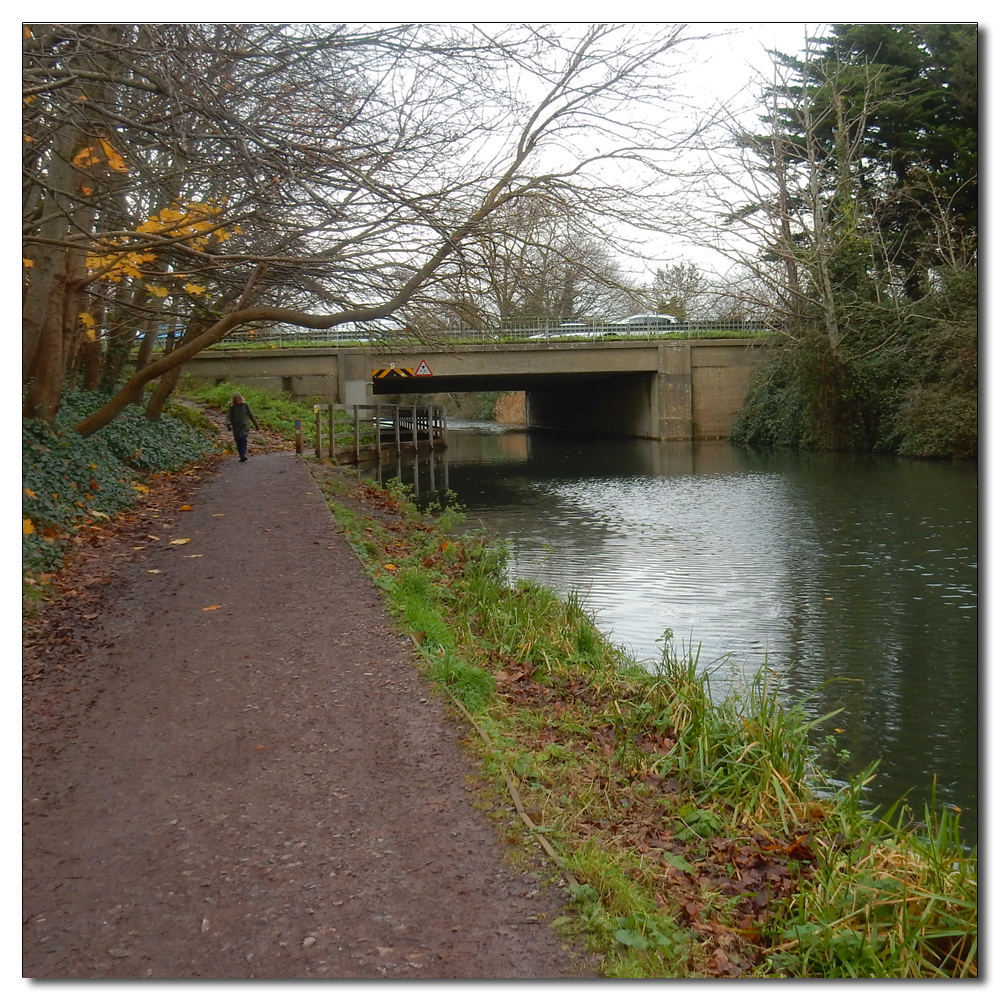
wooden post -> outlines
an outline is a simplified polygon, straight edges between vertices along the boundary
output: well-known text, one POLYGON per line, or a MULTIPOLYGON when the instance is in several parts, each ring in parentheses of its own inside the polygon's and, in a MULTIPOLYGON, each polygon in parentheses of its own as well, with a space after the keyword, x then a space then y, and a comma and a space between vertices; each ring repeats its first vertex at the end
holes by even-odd
POLYGON ((375 404, 375 425, 376 447, 376 457, 381 470, 381 459, 382 455, 381 442, 381 404, 375 404))
POLYGON ((411 428, 412 442, 414 452, 415 462, 418 449, 417 424, 417 407, 414 403, 412 407, 412 424, 411 428))
POLYGON ((329 457, 332 462, 335 456, 335 436, 334 407, 331 402, 328 412, 329 446, 329 457))
POLYGON ((394 406, 394 414, 393 418, 396 450, 398 458, 400 451, 400 447, 401 443, 400 438, 400 407, 398 404, 394 406))
POLYGON ((321 446, 321 421, 319 405, 318 405, 314 407, 315 417, 315 454, 317 459, 321 459, 322 455, 321 446))
POLYGON ((360 439, 359 416, 359 408, 357 404, 353 404, 354 430, 354 459, 356 465, 360 460, 360 439))
POLYGON ((302 454, 303 450, 303 442, 302 425, 301 420, 295 420, 295 449, 297 454, 302 454))

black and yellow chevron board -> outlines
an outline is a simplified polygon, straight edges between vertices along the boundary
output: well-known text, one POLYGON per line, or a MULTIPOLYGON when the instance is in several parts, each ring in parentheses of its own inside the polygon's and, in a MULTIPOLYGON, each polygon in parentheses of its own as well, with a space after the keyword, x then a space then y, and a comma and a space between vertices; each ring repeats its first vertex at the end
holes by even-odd
POLYGON ((392 367, 386 368, 372 369, 372 378, 391 378, 414 377, 414 368, 404 368, 392 367))

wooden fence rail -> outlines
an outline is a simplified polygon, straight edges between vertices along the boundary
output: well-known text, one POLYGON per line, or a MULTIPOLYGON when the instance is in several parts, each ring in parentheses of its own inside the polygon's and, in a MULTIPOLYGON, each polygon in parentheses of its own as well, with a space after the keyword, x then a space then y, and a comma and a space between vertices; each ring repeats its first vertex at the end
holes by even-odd
POLYGON ((442 408, 434 406, 383 404, 356 404, 349 408, 335 403, 314 404, 315 424, 314 450, 317 458, 327 457, 336 462, 353 460, 354 464, 365 458, 381 458, 383 451, 426 448, 434 449, 447 447, 447 420, 442 408))

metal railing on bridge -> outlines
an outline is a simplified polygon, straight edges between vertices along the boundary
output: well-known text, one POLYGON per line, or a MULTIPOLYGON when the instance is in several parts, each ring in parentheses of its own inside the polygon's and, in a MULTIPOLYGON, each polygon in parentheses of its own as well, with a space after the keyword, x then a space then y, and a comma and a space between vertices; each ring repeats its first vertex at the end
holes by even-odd
POLYGON ((645 321, 562 321, 548 318, 508 321, 480 328, 464 326, 434 328, 390 327, 359 329, 340 328, 324 331, 283 328, 232 333, 220 343, 224 346, 296 347, 340 345, 347 346, 403 346, 409 344, 437 344, 524 342, 558 340, 673 339, 694 339, 700 337, 744 338, 779 332, 779 325, 762 320, 705 320, 671 323, 663 317, 650 317, 645 321))

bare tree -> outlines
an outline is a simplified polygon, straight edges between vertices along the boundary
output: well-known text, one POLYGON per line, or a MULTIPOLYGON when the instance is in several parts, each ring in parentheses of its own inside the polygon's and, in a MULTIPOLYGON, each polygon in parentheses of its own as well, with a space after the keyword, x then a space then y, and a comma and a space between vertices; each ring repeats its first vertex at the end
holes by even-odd
POLYGON ((610 303, 624 291, 633 292, 604 239, 595 236, 595 219, 578 205, 572 208, 541 193, 516 199, 494 212, 459 253, 458 286, 453 290, 452 310, 476 328, 498 329, 511 322, 539 319, 568 320, 606 316, 610 303))
POLYGON ((147 360, 105 406, 78 424, 79 433, 92 434, 142 393, 143 388, 239 327, 283 321, 316 330, 391 316, 407 304, 432 301, 462 274, 463 252, 481 238, 494 214, 522 199, 545 197, 614 225, 629 220, 653 227, 659 214, 651 185, 666 174, 679 137, 662 131, 674 57, 687 39, 681 26, 579 25, 573 34, 539 25, 206 25, 32 25, 25 43, 26 159, 24 246, 28 261, 24 367, 30 382, 26 415, 53 419, 69 352, 40 331, 59 326, 64 345, 85 334, 63 288, 71 261, 88 261, 68 281, 102 305, 98 335, 106 343, 115 325, 131 338, 148 323, 178 324, 192 334, 168 354, 147 360))
POLYGON ((653 279, 645 289, 653 310, 673 316, 683 321, 702 318, 707 305, 707 292, 709 288, 709 279, 701 267, 692 261, 683 260, 656 269, 653 279))
POLYGON ((873 181, 863 146, 870 119, 881 105, 891 100, 878 66, 848 65, 820 57, 816 40, 808 40, 801 59, 776 57, 771 81, 758 81, 764 95, 761 118, 768 129, 757 135, 740 123, 731 123, 728 148, 712 149, 704 176, 705 204, 715 208, 702 213, 692 232, 736 265, 739 285, 753 309, 768 308, 773 325, 793 337, 820 327, 832 356, 841 357, 852 313, 879 309, 888 328, 895 328, 902 315, 902 291, 905 279, 871 212, 873 181))

